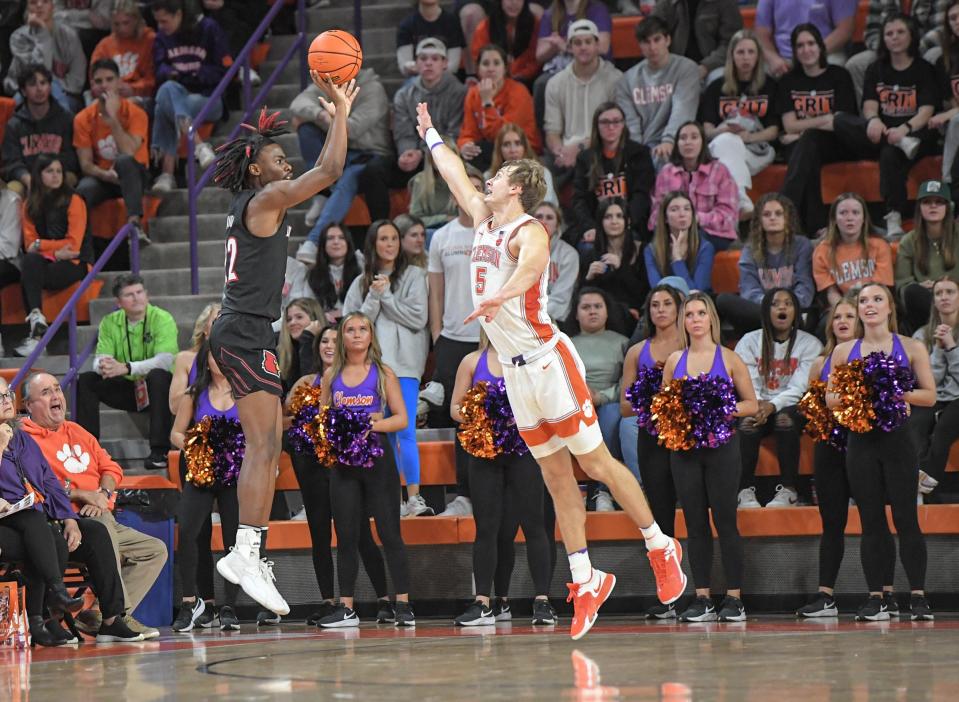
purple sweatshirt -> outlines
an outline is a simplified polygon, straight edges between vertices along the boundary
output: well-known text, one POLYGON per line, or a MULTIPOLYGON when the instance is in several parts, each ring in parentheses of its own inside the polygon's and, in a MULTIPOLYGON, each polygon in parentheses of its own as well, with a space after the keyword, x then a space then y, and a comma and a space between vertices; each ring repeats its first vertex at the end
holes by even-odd
POLYGON ((217 22, 204 16, 189 33, 182 28, 171 36, 157 32, 153 50, 156 80, 158 85, 168 80, 176 80, 192 93, 210 95, 225 74, 232 61, 226 35, 217 22))
POLYGON ((35 440, 21 430, 15 430, 12 439, 2 455, 0 462, 0 497, 12 504, 26 496, 26 490, 20 476, 21 472, 37 491, 46 499, 42 505, 35 504, 33 509, 44 510, 49 518, 58 520, 78 518, 71 504, 65 489, 52 470, 35 440))

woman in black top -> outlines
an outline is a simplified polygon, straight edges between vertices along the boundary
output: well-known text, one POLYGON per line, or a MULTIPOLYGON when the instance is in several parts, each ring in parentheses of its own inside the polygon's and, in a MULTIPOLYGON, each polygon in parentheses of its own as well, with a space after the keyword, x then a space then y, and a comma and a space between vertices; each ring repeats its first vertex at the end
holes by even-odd
POLYGON ((650 198, 656 175, 648 147, 630 140, 623 110, 614 102, 605 102, 598 107, 593 115, 590 147, 579 154, 576 160, 574 179, 574 193, 572 203, 573 219, 564 237, 576 247, 581 243, 591 245, 596 237, 597 206, 611 198, 620 198, 626 203, 633 236, 642 240, 649 239, 645 224, 649 217, 650 198))

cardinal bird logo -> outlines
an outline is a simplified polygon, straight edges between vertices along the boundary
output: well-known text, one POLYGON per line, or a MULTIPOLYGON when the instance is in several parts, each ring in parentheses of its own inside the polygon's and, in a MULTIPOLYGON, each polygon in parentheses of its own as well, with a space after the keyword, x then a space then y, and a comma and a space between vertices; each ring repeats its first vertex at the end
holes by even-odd
POLYGON ((274 353, 265 349, 263 352, 262 367, 265 372, 278 378, 280 377, 280 373, 277 359, 274 353))

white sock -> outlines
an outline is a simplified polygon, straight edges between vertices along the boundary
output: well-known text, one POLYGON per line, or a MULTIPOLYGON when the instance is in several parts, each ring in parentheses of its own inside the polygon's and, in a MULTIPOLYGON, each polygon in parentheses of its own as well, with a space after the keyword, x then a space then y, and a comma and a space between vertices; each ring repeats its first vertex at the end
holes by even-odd
POLYGON ((590 584, 596 577, 590 561, 587 549, 568 554, 568 558, 573 582, 577 584, 590 584))
POLYGON ((666 548, 670 545, 671 541, 669 537, 663 533, 655 520, 649 527, 640 529, 644 537, 647 550, 654 550, 666 548))
POLYGON ((236 541, 236 550, 244 557, 256 561, 260 559, 261 532, 266 528, 244 525, 240 525, 237 532, 236 541))

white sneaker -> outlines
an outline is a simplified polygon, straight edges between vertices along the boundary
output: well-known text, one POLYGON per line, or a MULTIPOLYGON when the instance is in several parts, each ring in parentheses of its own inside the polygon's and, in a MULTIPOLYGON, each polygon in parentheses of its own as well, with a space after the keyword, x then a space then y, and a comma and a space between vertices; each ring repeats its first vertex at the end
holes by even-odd
POLYGON ((315 266, 318 249, 317 244, 309 240, 305 240, 299 247, 296 254, 295 259, 309 266, 315 266))
POLYGON ((894 211, 890 211, 884 218, 886 226, 886 240, 898 240, 902 238, 905 233, 902 227, 901 213, 894 211))
POLYGON ((300 510, 290 517, 290 521, 306 521, 307 517, 306 514, 305 507, 301 507, 300 510))
POLYGON ((228 555, 217 562, 217 572, 231 583, 240 585, 244 592, 260 605, 280 615, 288 615, 290 610, 289 606, 277 590, 275 584, 275 577, 272 571, 272 562, 264 560, 255 561, 245 557, 238 551, 237 547, 233 547, 228 555))
POLYGON ((740 218, 743 219, 751 217, 755 209, 754 204, 744 189, 739 192, 739 200, 738 205, 740 218))
POLYGON ((761 505, 756 498, 755 493, 755 487, 749 487, 739 491, 738 496, 738 508, 747 509, 761 508, 761 505))
POLYGON ((610 494, 604 490, 598 490, 594 497, 594 502, 595 512, 612 512, 616 510, 610 494))
POLYGON ((152 188, 153 191, 160 192, 168 192, 176 188, 176 181, 173 174, 163 173, 154 181, 152 188))
POLYGON ((216 155, 214 150, 208 142, 201 142, 196 144, 194 154, 201 168, 205 169, 216 160, 216 155))
POLYGON ((443 385, 436 381, 430 381, 419 393, 418 398, 432 405, 438 407, 442 405, 445 397, 445 391, 443 385))
POLYGON ((15 348, 14 350, 17 355, 23 357, 28 357, 35 350, 38 345, 40 340, 32 337, 28 337, 15 348))
POLYGON ((914 159, 918 150, 920 145, 920 141, 917 137, 909 136, 904 136, 897 145, 910 160, 914 159))
POLYGON ((407 510, 407 516, 434 516, 435 512, 425 501, 421 494, 411 495, 406 504, 407 510))
POLYGON ((772 500, 766 504, 766 507, 794 507, 798 505, 798 494, 795 489, 778 485, 776 494, 772 500))
POLYGON ((919 472, 919 492, 922 494, 930 494, 938 486, 939 481, 931 477, 924 471, 920 469, 919 472))
POLYGON ((444 517, 465 517, 472 516, 473 512, 470 498, 459 496, 448 504, 446 508, 439 516, 444 517))
POLYGON ((326 203, 327 197, 323 195, 319 194, 313 197, 309 208, 305 216, 305 223, 307 227, 313 227, 313 226, 319 218, 326 203))
POLYGON ((221 522, 221 518, 219 512, 212 512, 211 515, 211 524, 220 524, 221 522))

